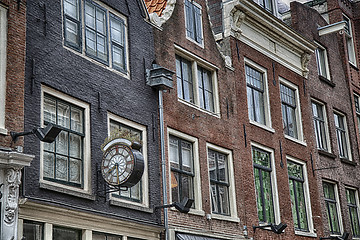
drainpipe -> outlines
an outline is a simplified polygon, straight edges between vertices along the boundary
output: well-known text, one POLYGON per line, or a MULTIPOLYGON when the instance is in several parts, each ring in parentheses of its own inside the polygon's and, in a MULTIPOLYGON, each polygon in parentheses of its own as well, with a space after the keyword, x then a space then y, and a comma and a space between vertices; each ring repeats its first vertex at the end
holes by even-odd
MULTIPOLYGON (((152 69, 146 69, 146 84, 158 90, 159 110, 160 139, 161 151, 161 159, 162 175, 163 197, 163 204, 168 206, 167 189, 166 165, 165 152, 165 136, 164 138, 165 132, 164 127, 163 92, 168 89, 173 89, 173 84, 172 75, 175 73, 171 71, 156 64, 152 64, 152 69)), ((165 236, 165 240, 169 240, 168 215, 168 209, 164 207, 164 218, 165 236)))

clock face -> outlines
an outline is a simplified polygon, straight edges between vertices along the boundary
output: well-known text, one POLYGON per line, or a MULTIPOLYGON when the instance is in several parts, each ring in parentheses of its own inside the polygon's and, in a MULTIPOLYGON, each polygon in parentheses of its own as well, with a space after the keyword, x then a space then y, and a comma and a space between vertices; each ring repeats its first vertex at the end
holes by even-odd
POLYGON ((116 186, 120 185, 125 182, 130 176, 133 170, 134 166, 134 155, 130 147, 120 144, 116 144, 107 149, 103 157, 101 168, 102 174, 105 180, 108 184, 116 186))

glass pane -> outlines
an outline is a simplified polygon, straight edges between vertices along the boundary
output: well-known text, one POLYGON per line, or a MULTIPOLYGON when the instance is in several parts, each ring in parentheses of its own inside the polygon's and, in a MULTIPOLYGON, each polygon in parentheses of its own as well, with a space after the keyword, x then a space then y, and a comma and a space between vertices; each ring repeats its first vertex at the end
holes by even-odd
POLYGON ((79 20, 78 1, 76 0, 64 0, 64 10, 65 14, 71 16, 71 17, 77 19, 75 20, 79 20))
POLYGON ((290 196, 291 201, 292 213, 294 224, 295 229, 299 229, 300 228, 297 216, 297 209, 295 197, 294 181, 293 180, 289 180, 289 184, 290 196))
POLYGON ((47 151, 51 152, 55 152, 55 142, 49 143, 44 142, 44 150, 47 151))
POLYGON ((228 175, 227 164, 227 160, 225 155, 220 153, 217 153, 218 159, 218 180, 222 182, 227 183, 228 181, 228 175))
POLYGON ((43 171, 44 177, 53 178, 54 178, 54 165, 55 165, 54 161, 55 159, 54 154, 50 153, 44 152, 43 158, 44 156, 43 165, 43 171))
POLYGON ((24 221, 23 226, 23 236, 25 239, 26 240, 43 240, 43 224, 39 223, 30 222, 24 221))
POLYGON ((304 191, 302 182, 295 181, 297 201, 298 206, 299 218, 299 228, 303 230, 308 230, 307 217, 305 201, 304 191))
POLYGON ((169 141, 170 143, 170 151, 169 149, 170 155, 170 162, 172 162, 178 164, 179 164, 179 155, 178 144, 178 140, 176 138, 170 137, 169 141))
POLYGON ((105 40, 106 41, 105 37, 101 35, 97 35, 97 43, 96 47, 97 45, 98 56, 99 58, 105 61, 107 60, 107 55, 106 44, 105 40))
POLYGON ((180 195, 179 180, 179 174, 175 172, 172 171, 171 174, 171 186, 172 198, 172 202, 179 202, 181 201, 179 195, 180 195))
POLYGON ((111 40, 122 46, 124 46, 123 39, 123 26, 122 22, 113 18, 112 17, 110 21, 111 29, 111 40))
POLYGON ((69 141, 68 136, 68 132, 64 131, 61 131, 57 137, 56 140, 56 152, 64 155, 68 155, 68 145, 69 141))
POLYGON ((211 198, 212 208, 212 212, 218 213, 219 211, 218 206, 219 204, 217 196, 218 196, 217 191, 216 185, 215 184, 211 184, 211 198))
POLYGON ((303 179, 303 176, 302 165, 294 163, 294 162, 289 161, 287 162, 288 168, 288 172, 289 176, 291 176, 299 179, 303 179))
POLYGON ((141 182, 138 183, 130 189, 131 193, 131 198, 134 199, 141 200, 141 182))
POLYGON ((125 67, 124 50, 123 48, 114 45, 113 44, 112 49, 113 64, 116 68, 117 67, 121 69, 124 69, 125 67))
POLYGON ((265 119, 264 104, 264 100, 263 93, 259 91, 253 90, 254 106, 255 118, 254 120, 262 124, 265 124, 265 119))
POLYGON ((44 100, 44 111, 43 109, 44 115, 44 121, 47 121, 51 123, 56 124, 56 101, 53 99, 45 97, 44 100))
POLYGON ((228 192, 228 188, 225 186, 219 186, 219 190, 220 204, 220 213, 227 215, 229 215, 229 203, 228 192))
POLYGON ((67 157, 65 157, 57 155, 56 160, 56 179, 67 181, 68 179, 68 167, 67 163, 68 163, 67 157))
POLYGON ((105 12, 98 8, 96 10, 96 28, 97 32, 101 32, 100 33, 105 35, 106 29, 105 23, 106 25, 105 16, 105 12))
POLYGON ((179 57, 176 57, 176 71, 177 81, 177 85, 178 97, 183 99, 184 98, 183 93, 182 75, 181 65, 181 61, 179 57))
POLYGON ((71 229, 67 228, 62 228, 54 226, 53 229, 53 240, 80 240, 81 232, 80 230, 71 229))
POLYGON ((70 181, 76 183, 81 183, 81 176, 82 162, 80 160, 74 159, 70 159, 70 181))
POLYGON ((263 209, 261 189, 260 174, 260 169, 254 168, 254 172, 255 186, 256 194, 257 206, 259 221, 261 222, 265 222, 264 213, 264 209, 263 209))
POLYGON ((95 55, 96 48, 95 43, 95 33, 92 31, 87 29, 86 32, 86 42, 87 52, 93 55, 95 55))
POLYGON ((270 172, 268 172, 262 171, 263 184, 264 200, 265 204, 264 208, 266 217, 266 221, 269 223, 275 223, 275 219, 273 205, 272 190, 271 181, 270 172))
POLYGON ((78 108, 72 107, 71 110, 71 129, 78 132, 83 133, 83 110, 82 110, 78 108))
POLYGON ((181 145, 182 161, 183 170, 189 171, 192 172, 192 144, 184 141, 181 141, 181 145))
POLYGON ((254 163, 261 165, 265 167, 271 168, 270 163, 270 154, 267 152, 262 151, 255 148, 253 148, 253 157, 254 163))
POLYGON ((255 115, 254 109, 255 109, 253 97, 253 89, 249 87, 247 87, 247 95, 248 109, 249 119, 253 120, 254 121, 256 120, 255 115))
POLYGON ((188 197, 190 199, 194 199, 193 196, 193 188, 192 177, 184 175, 180 178, 182 179, 181 185, 182 185, 181 193, 180 195, 181 199, 180 202, 184 197, 188 197))
POLYGON ((335 195, 334 188, 333 184, 327 183, 324 182, 323 184, 324 196, 326 199, 330 199, 335 200, 335 195))
POLYGON ((73 157, 78 158, 82 158, 82 137, 79 136, 74 134, 70 134, 70 156, 73 157))
POLYGON ((80 42, 79 41, 78 24, 68 19, 65 20, 65 25, 66 33, 65 35, 66 39, 65 39, 66 41, 71 43, 75 45, 76 45, 80 42))
POLYGON ((216 153, 213 151, 209 150, 208 153, 208 158, 209 170, 210 180, 217 180, 216 162, 215 155, 216 153))
POLYGON ((60 102, 59 101, 58 106, 58 125, 69 129, 70 127, 70 106, 67 104, 60 102))
POLYGON ((86 26, 91 27, 93 29, 95 29, 95 7, 90 4, 87 2, 86 1, 85 10, 85 16, 86 26))
POLYGON ((332 233, 339 233, 340 231, 340 229, 338 219, 336 204, 332 203, 328 203, 329 211, 328 218, 329 216, 329 223, 331 223, 332 229, 330 228, 332 233))

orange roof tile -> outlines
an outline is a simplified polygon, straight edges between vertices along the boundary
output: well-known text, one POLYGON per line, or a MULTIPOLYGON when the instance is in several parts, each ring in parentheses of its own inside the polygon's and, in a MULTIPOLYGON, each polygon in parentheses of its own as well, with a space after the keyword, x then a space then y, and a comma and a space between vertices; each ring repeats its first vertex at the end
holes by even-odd
POLYGON ((145 0, 146 8, 147 6, 148 11, 150 14, 155 12, 158 16, 161 16, 164 9, 166 8, 167 0, 145 0))

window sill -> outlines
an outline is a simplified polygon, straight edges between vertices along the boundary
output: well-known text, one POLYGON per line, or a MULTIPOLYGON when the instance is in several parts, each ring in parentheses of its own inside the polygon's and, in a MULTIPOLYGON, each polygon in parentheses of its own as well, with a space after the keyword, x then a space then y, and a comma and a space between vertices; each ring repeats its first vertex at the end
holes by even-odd
POLYGON ((275 130, 272 128, 257 122, 252 120, 250 120, 250 122, 251 124, 264 129, 264 130, 268 131, 272 133, 275 133, 275 130))
POLYGON ((297 235, 309 237, 313 237, 316 238, 317 236, 317 234, 313 232, 305 232, 297 230, 295 230, 295 234, 297 235))
POLYGON ((327 84, 333 88, 337 85, 336 84, 328 79, 320 75, 319 74, 319 79, 323 82, 327 84))
POLYGON ((7 135, 8 134, 8 130, 4 128, 0 128, 0 134, 3 135, 7 135))
MULTIPOLYGON (((200 216, 205 216, 205 212, 203 210, 193 209, 189 209, 191 210, 187 213, 190 214, 200 216)), ((175 207, 171 207, 171 210, 174 211, 179 211, 175 209, 175 207)))
POLYGON ((318 154, 321 155, 332 158, 333 159, 337 158, 336 157, 336 155, 330 152, 328 152, 324 150, 318 149, 318 154))
MULTIPOLYGON (((178 98, 178 101, 182 103, 198 110, 205 113, 215 117, 218 118, 220 118, 220 114, 217 114, 213 112, 211 112, 201 108, 195 104, 189 102, 182 99, 178 98)), ((193 113, 192 118, 199 117, 194 114, 193 113)))
POLYGON ((201 43, 196 42, 196 40, 195 40, 190 37, 186 36, 186 39, 193 43, 202 48, 204 48, 204 38, 201 43))
POLYGON ((54 183, 41 181, 40 184, 40 188, 58 192, 65 194, 74 196, 86 199, 93 200, 93 201, 95 200, 95 196, 90 194, 90 193, 85 191, 81 189, 77 190, 69 189, 71 188, 65 188, 68 187, 60 184, 56 184, 54 183))
POLYGON ((109 203, 114 206, 122 207, 135 210, 144 212, 149 213, 153 213, 154 211, 154 210, 145 206, 142 206, 130 203, 119 201, 121 200, 110 200, 109 203))
POLYGON ((357 71, 359 71, 359 69, 356 64, 349 61, 349 65, 357 71))
POLYGON ((340 158, 341 162, 349 165, 355 166, 358 164, 348 159, 344 158, 340 158))
POLYGON ((287 135, 284 135, 286 139, 290 140, 296 143, 300 144, 304 146, 307 146, 306 142, 292 137, 287 135))
POLYGON ((233 222, 238 222, 236 223, 240 222, 240 219, 237 217, 228 216, 217 214, 213 214, 215 213, 211 214, 211 218, 213 219, 226 221, 233 222))

